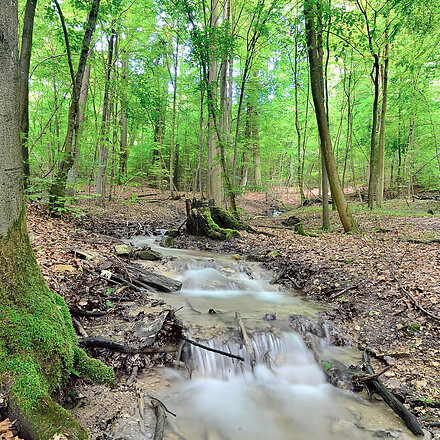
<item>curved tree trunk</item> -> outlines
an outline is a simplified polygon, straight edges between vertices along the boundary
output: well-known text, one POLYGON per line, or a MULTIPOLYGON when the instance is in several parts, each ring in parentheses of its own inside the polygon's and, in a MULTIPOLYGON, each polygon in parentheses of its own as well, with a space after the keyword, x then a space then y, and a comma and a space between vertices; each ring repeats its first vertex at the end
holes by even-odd
POLYGON ((332 149, 330 133, 324 102, 323 73, 322 57, 319 56, 319 52, 317 34, 315 24, 315 16, 318 12, 320 7, 320 0, 306 0, 304 4, 304 10, 306 22, 306 26, 312 93, 314 103, 317 122, 322 145, 322 152, 327 172, 333 200, 336 204, 339 216, 344 228, 345 232, 357 232, 357 226, 350 211, 338 177, 337 171, 332 149))
POLYGON ((16 103, 18 98, 18 12, 17 1, 3 3, 0 13, 0 27, 2 34, 0 41, 0 105, 2 109, 0 116, 0 226, 0 325, 0 394, 8 395, 6 411, 9 417, 16 420, 16 425, 23 437, 30 439, 47 440, 57 434, 67 434, 70 439, 87 439, 87 433, 67 411, 50 399, 65 383, 73 369, 103 383, 112 383, 114 379, 113 371, 97 361, 89 359, 78 347, 69 312, 63 299, 49 290, 39 269, 28 237, 22 186, 22 169, 20 145, 20 119, 16 103))

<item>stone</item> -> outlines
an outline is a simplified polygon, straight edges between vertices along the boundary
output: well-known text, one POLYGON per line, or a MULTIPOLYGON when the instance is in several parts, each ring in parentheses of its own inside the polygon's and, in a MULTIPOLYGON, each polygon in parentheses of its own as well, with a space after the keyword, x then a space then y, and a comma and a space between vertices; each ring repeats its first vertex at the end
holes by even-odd
POLYGON ((132 246, 125 244, 117 244, 119 245, 115 245, 114 247, 116 254, 121 256, 128 255, 134 250, 132 246))
POLYGON ((144 260, 153 261, 161 260, 163 256, 160 252, 154 251, 150 249, 146 250, 144 250, 138 251, 136 255, 140 259, 144 260))
POLYGON ((167 248, 173 247, 175 242, 174 238, 172 236, 166 235, 167 236, 163 236, 160 241, 160 246, 167 248))

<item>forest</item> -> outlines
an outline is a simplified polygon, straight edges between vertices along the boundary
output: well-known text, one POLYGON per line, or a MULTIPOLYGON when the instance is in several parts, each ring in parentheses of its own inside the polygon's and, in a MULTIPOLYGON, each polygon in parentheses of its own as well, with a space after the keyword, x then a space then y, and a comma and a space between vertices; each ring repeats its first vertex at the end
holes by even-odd
MULTIPOLYGON (((23 147, 29 195, 47 192, 62 202, 52 207, 61 210, 74 194, 76 185, 90 184, 89 195, 100 198, 102 203, 111 198, 116 184, 145 179, 157 188, 168 189, 173 193, 197 191, 209 199, 232 203, 235 195, 248 191, 262 191, 275 187, 294 187, 303 201, 315 197, 313 190, 321 187, 322 166, 318 125, 315 118, 303 3, 277 1, 267 2, 126 2, 102 2, 29 3, 20 13, 23 29, 21 62, 29 66, 29 123, 23 122, 23 147), (85 54, 84 30, 93 31, 85 54), (70 107, 77 99, 77 109, 70 107)), ((320 2, 316 15, 317 43, 322 72, 322 87, 335 165, 342 188, 368 201, 369 208, 383 205, 383 197, 412 196, 422 189, 438 189, 440 162, 437 140, 439 118, 437 64, 439 33, 437 3, 396 1, 370 2, 355 1, 342 3, 320 2)))
POLYGON ((346 440, 440 438, 439 324, 440 320, 440 132, 440 5, 437 0, 101 0, 0 0, 0 395, 0 440, 188 440, 346 440))

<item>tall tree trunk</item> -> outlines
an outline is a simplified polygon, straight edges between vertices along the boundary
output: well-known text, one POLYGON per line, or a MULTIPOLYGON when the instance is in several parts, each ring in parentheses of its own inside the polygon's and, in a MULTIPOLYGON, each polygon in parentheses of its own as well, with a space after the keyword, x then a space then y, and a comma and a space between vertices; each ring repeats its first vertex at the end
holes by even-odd
POLYGON ((88 438, 87 433, 67 411, 51 399, 67 381, 73 369, 102 383, 114 382, 114 373, 99 362, 90 360, 78 346, 68 309, 63 299, 49 290, 37 264, 28 235, 22 185, 22 158, 20 140, 21 116, 18 104, 19 94, 18 26, 18 1, 5 1, 0 10, 0 108, 0 222, 0 391, 5 397, 2 409, 20 431, 20 435, 30 440, 41 440, 51 438, 59 433, 65 433, 71 440, 84 440, 88 438))
POLYGON ((121 100, 121 112, 120 116, 121 134, 120 142, 119 161, 119 170, 117 178, 117 183, 120 184, 127 178, 128 158, 128 126, 127 109, 128 105, 127 98, 127 86, 128 64, 128 52, 124 51, 121 59, 122 77, 121 100))
POLYGON ((78 128, 75 134, 75 144, 73 152, 74 158, 74 163, 72 167, 69 171, 67 177, 66 195, 70 197, 76 197, 75 184, 77 176, 78 169, 78 165, 79 145, 83 128, 85 116, 85 111, 87 100, 91 69, 91 65, 88 64, 85 69, 82 86, 81 88, 79 101, 78 122, 78 128))
POLYGON ((96 193, 103 204, 104 202, 106 194, 105 190, 107 177, 107 163, 109 151, 109 142, 110 144, 109 132, 111 120, 111 112, 109 109, 110 102, 113 102, 109 95, 110 84, 110 80, 113 64, 113 52, 116 38, 117 38, 115 30, 113 28, 110 38, 108 48, 108 53, 106 69, 106 79, 104 91, 103 105, 100 138, 100 144, 98 160, 98 169, 96 183, 96 193))
POLYGON ((52 183, 49 194, 49 210, 52 215, 56 214, 64 208, 65 200, 65 193, 67 177, 68 172, 74 163, 73 146, 74 137, 78 127, 79 96, 92 37, 94 33, 100 4, 100 0, 93 0, 87 23, 82 45, 77 72, 74 80, 68 119, 68 123, 63 156, 60 164, 52 183))
POLYGON ((169 181, 169 186, 172 199, 174 195, 174 171, 175 149, 174 138, 175 134, 176 112, 177 86, 178 59, 179 49, 179 45, 178 36, 176 33, 176 50, 174 62, 174 70, 173 93, 172 121, 171 133, 170 148, 169 181))
MULTIPOLYGON (((221 140, 221 136, 217 139, 216 120, 215 110, 217 107, 217 81, 218 65, 215 56, 216 48, 212 46, 209 56, 208 88, 208 106, 214 111, 210 111, 208 117, 208 199, 214 200, 216 204, 220 205, 222 201, 222 191, 221 168, 217 142, 221 140)), ((215 34, 218 23, 219 14, 218 9, 219 0, 211 0, 211 12, 210 25, 211 31, 215 34)))
MULTIPOLYGON (((386 44, 384 58, 385 56, 384 64, 382 67, 382 105, 380 121, 380 129, 379 142, 377 166, 378 185, 377 186, 377 206, 381 209, 383 205, 384 189, 384 183, 385 169, 384 165, 385 153, 385 135, 386 123, 385 123, 387 103, 388 74, 388 66, 389 60, 388 56, 389 50, 388 44, 386 44)), ((387 33, 385 33, 385 37, 387 40, 387 33)))
POLYGON ((23 184, 25 191, 29 186, 30 171, 28 141, 29 135, 29 75, 32 46, 34 18, 37 0, 27 0, 24 18, 21 44, 21 48, 19 60, 19 94, 20 130, 20 139, 22 151, 23 169, 23 184))
POLYGON ((317 33, 315 25, 315 15, 320 13, 320 1, 312 0, 305 0, 304 9, 306 24, 308 51, 310 70, 312 95, 315 107, 315 112, 322 145, 322 152, 331 190, 333 200, 336 205, 340 219, 346 232, 357 232, 357 226, 350 211, 338 177, 331 144, 331 140, 324 100, 323 73, 322 57, 319 56, 318 40, 322 40, 322 38, 317 38, 317 33))

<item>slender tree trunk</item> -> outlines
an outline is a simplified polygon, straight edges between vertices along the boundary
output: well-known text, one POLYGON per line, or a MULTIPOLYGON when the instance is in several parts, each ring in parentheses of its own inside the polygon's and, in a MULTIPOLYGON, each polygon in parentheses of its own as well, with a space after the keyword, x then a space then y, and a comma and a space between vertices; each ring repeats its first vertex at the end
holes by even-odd
POLYGON ((127 98, 127 86, 128 64, 128 54, 125 50, 122 55, 121 63, 122 73, 121 108, 120 122, 121 128, 120 148, 119 157, 119 171, 117 181, 118 185, 127 178, 128 158, 128 126, 127 109, 128 105, 127 98))
POLYGON ((111 111, 109 111, 109 105, 113 103, 109 93, 110 85, 110 80, 113 64, 113 52, 116 38, 117 38, 115 30, 112 30, 108 47, 108 55, 106 69, 106 79, 104 91, 103 105, 100 138, 100 144, 98 160, 98 170, 96 182, 96 193, 102 203, 104 203, 106 192, 105 190, 107 177, 107 163, 109 152, 109 142, 110 144, 109 132, 111 120, 111 111))
POLYGON ((32 46, 33 30, 35 12, 37 0, 27 0, 24 18, 19 63, 19 98, 20 124, 20 139, 22 151, 23 167, 23 183, 25 191, 29 186, 30 171, 28 141, 29 135, 29 75, 32 46))
POLYGON ((174 193, 173 191, 174 187, 174 168, 175 152, 174 137, 175 133, 176 113, 177 86, 178 59, 179 47, 178 36, 176 34, 176 50, 174 64, 174 70, 173 93, 172 121, 170 147, 170 162, 169 167, 170 173, 169 180, 169 184, 171 196, 173 199, 174 193))
POLYGON ((319 14, 320 2, 313 0, 305 0, 304 7, 306 26, 308 50, 310 70, 312 95, 315 106, 315 110, 322 146, 322 152, 331 190, 333 200, 337 207, 340 219, 346 232, 357 232, 357 226, 349 209, 346 199, 339 181, 333 154, 329 129, 324 100, 323 75, 322 59, 319 55, 318 41, 323 39, 317 38, 317 34, 315 26, 315 13, 319 14), (318 6, 317 12, 314 7, 318 6))
POLYGON ((74 82, 69 111, 66 139, 64 145, 64 151, 62 159, 51 186, 49 196, 49 210, 52 216, 64 208, 65 200, 65 191, 68 172, 73 165, 74 161, 73 148, 72 149, 75 134, 78 126, 79 96, 79 92, 82 84, 85 68, 90 47, 90 43, 95 30, 99 8, 100 0, 93 0, 86 27, 77 71, 74 82))
MULTIPOLYGON (((384 189, 385 168, 384 164, 385 154, 385 135, 386 123, 385 123, 387 103, 388 74, 388 66, 389 60, 388 56, 389 48, 387 43, 385 46, 385 57, 384 64, 382 67, 382 105, 380 123, 380 129, 379 142, 377 166, 378 185, 377 190, 377 206, 381 209, 383 205, 384 189)), ((384 37, 387 39, 387 32, 384 37)))
POLYGON ((374 206, 375 198, 376 190, 375 192, 376 184, 376 139, 377 129, 378 111, 379 89, 379 74, 380 70, 379 63, 379 58, 377 54, 373 54, 374 60, 373 72, 374 96, 373 106, 372 125, 371 137, 370 150, 370 170, 369 175, 368 198, 368 206, 371 210, 374 206))

